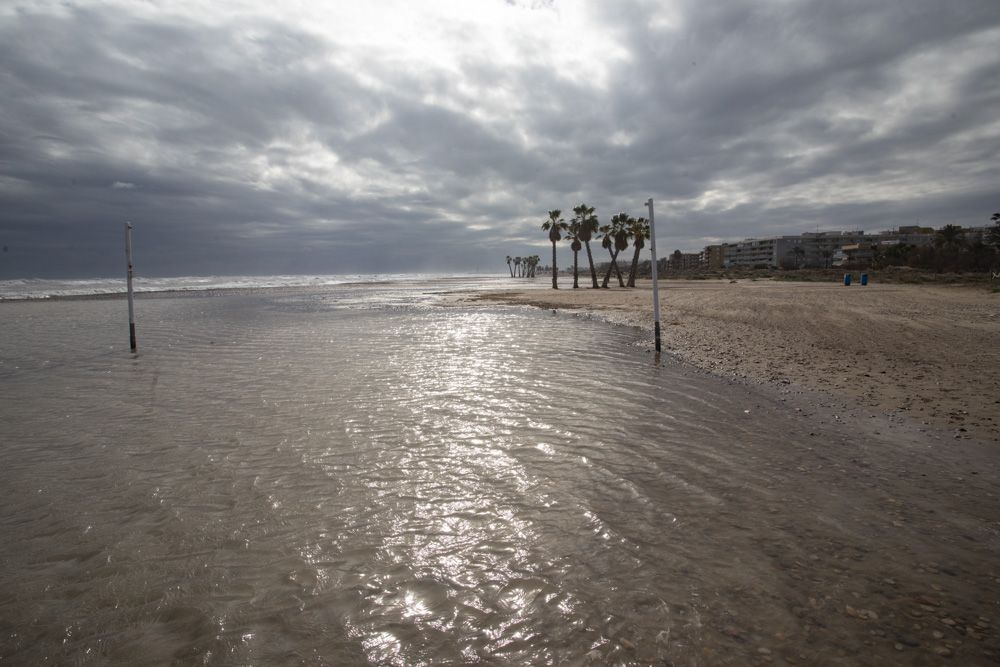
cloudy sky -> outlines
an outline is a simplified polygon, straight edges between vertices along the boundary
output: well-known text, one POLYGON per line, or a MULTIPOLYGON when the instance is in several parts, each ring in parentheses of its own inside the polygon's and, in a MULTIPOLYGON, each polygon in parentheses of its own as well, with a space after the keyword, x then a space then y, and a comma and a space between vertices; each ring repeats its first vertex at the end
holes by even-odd
POLYGON ((539 227, 548 210, 589 203, 604 221, 621 209, 640 216, 646 197, 655 198, 660 253, 746 237, 831 229, 881 230, 906 223, 984 225, 1000 206, 1000 8, 998 0, 814 0, 640 1, 499 0, 322 2, 5 1, 0 11, 0 278, 116 275, 121 272, 123 222, 134 223, 137 271, 144 275, 315 273, 438 270, 506 271, 504 255, 548 254, 550 246, 539 227))

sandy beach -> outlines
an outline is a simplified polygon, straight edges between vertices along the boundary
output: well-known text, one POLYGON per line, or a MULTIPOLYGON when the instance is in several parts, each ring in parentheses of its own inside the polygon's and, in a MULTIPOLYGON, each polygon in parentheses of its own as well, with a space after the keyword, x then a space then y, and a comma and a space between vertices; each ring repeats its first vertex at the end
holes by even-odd
MULTIPOLYGON (((695 366, 728 377, 800 390, 822 392, 865 409, 906 413, 920 424, 945 431, 950 437, 1000 443, 1000 303, 1000 295, 975 287, 871 284, 867 286, 744 280, 730 281, 661 281, 660 290, 664 350, 695 366)), ((525 290, 487 293, 467 299, 583 312, 619 324, 652 327, 651 282, 642 280, 635 290, 573 288, 549 289, 542 279, 525 290)))

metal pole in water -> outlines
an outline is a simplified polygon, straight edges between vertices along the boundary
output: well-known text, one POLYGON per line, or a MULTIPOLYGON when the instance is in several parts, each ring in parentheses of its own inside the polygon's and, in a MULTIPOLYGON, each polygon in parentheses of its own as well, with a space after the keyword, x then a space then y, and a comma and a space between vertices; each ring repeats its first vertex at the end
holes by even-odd
POLYGON ((660 307, 659 303, 658 290, 657 261, 656 249, 654 215, 653 199, 649 198, 646 203, 649 210, 650 233, 650 244, 652 261, 651 266, 651 274, 653 286, 654 323, 655 335, 655 350, 658 354, 661 350, 660 307))
POLYGON ((130 346, 133 353, 137 351, 137 346, 135 328, 133 292, 133 274, 132 241, 131 239, 132 227, 131 223, 126 222, 126 245, 127 267, 127 291, 129 320, 130 338, 130 346))

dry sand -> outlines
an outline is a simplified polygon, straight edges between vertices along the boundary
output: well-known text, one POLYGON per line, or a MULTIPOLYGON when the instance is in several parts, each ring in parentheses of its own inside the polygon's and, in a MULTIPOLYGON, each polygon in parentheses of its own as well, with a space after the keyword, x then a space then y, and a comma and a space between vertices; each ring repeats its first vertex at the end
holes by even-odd
MULTIPOLYGON (((858 406, 905 412, 920 423, 947 430, 951 436, 1000 443, 1000 294, 969 287, 871 284, 867 286, 744 280, 730 281, 660 281, 664 349, 691 364, 724 376, 828 393, 858 406)), ((585 312, 619 324, 652 327, 651 282, 641 280, 637 289, 544 289, 541 279, 525 290, 486 293, 469 299, 585 312)))

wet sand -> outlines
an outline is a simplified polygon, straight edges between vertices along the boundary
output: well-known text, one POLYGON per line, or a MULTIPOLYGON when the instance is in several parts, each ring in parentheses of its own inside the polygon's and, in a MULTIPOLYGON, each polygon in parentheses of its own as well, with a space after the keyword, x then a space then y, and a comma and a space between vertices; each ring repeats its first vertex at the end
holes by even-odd
MULTIPOLYGON (((824 284, 742 280, 734 283, 727 281, 660 281, 664 349, 696 367, 727 377, 832 396, 863 410, 906 414, 918 423, 954 439, 974 439, 1000 444, 1000 312, 1000 295, 979 288, 872 284, 866 287, 824 284)), ((652 313, 651 282, 642 280, 636 290, 549 289, 541 278, 528 289, 488 293, 465 298, 562 310, 576 310, 620 324, 651 328, 652 313)))

